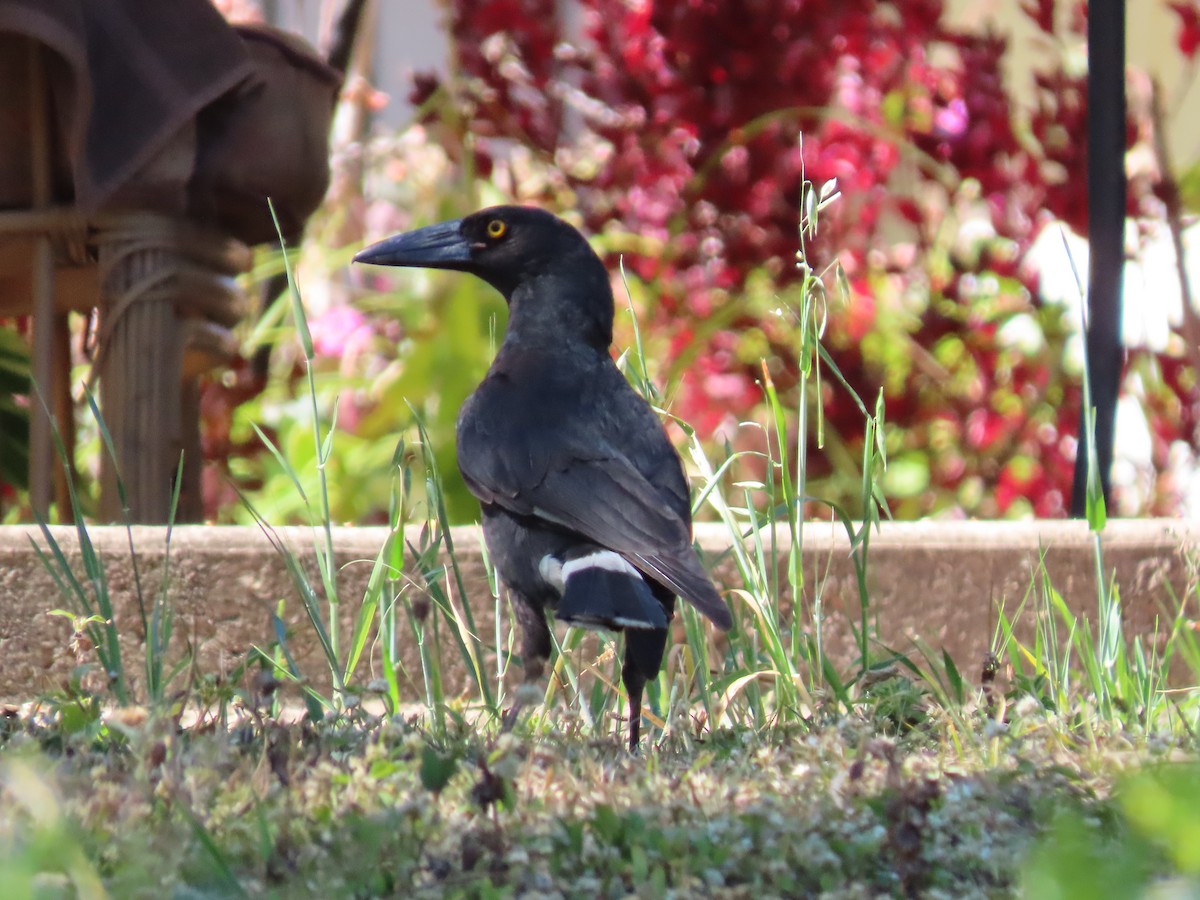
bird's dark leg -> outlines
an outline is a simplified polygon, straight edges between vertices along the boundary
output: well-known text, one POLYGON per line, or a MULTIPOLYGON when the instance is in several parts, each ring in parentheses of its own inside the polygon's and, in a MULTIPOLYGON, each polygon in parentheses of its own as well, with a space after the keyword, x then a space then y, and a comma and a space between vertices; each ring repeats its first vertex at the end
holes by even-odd
MULTIPOLYGON (((629 705, 630 752, 636 752, 639 744, 642 708, 643 689, 648 679, 656 677, 660 670, 667 637, 667 629, 626 629, 625 634, 625 654, 622 672, 622 680, 626 689, 629 705)), ((667 606, 668 615, 672 607, 667 606)))
POLYGON ((636 753, 639 748, 643 691, 646 680, 645 675, 631 661, 631 655, 627 649, 622 671, 622 680, 627 693, 629 709, 629 749, 631 753, 636 753))
MULTIPOLYGON (((620 678, 625 686, 625 694, 629 696, 629 752, 637 752, 637 741, 642 732, 642 690, 650 678, 658 678, 667 642, 667 630, 663 628, 649 629, 625 629, 625 663, 620 670, 620 678)), ((666 599, 659 597, 669 620, 674 609, 674 598, 665 589, 655 586, 655 594, 666 593, 666 599)))
POLYGON ((551 644, 549 628, 543 607, 522 593, 510 588, 508 592, 513 608, 514 616, 522 631, 522 654, 526 680, 535 681, 541 677, 546 663, 550 656, 551 644))
MULTIPOLYGON (((550 655, 551 645, 549 627, 543 609, 523 594, 509 588, 509 595, 511 599, 515 617, 522 631, 522 654, 525 673, 525 683, 531 683, 537 681, 541 678, 550 655)), ((503 716, 502 729, 506 731, 511 730, 519 715, 522 705, 519 698, 503 716)))

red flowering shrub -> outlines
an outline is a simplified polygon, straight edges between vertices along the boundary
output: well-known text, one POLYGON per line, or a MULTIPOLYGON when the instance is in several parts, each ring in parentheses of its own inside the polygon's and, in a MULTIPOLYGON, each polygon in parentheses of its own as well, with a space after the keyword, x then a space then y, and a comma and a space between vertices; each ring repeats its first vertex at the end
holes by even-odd
POLYGON ((1175 12, 1179 19, 1179 30, 1177 40, 1179 50, 1189 61, 1193 60, 1200 49, 1200 0, 1181 0, 1169 4, 1171 9, 1175 12))
MULTIPOLYGON (((1070 487, 1079 405, 1076 377, 1063 375, 1063 309, 1039 303, 1035 274, 1021 262, 1044 223, 1055 217, 1086 233, 1086 95, 1084 74, 1067 70, 1064 52, 1037 73, 1032 108, 1022 115, 1002 76, 1008 41, 998 33, 963 33, 946 25, 942 0, 850 3, 816 0, 650 2, 646 0, 579 0, 580 22, 564 23, 554 0, 454 0, 450 22, 462 76, 448 86, 455 116, 475 137, 482 157, 501 157, 515 141, 564 174, 537 199, 554 206, 565 196, 588 228, 624 251, 626 269, 654 287, 642 315, 672 374, 682 376, 672 409, 704 433, 755 414, 761 358, 782 390, 795 383, 797 338, 788 322, 768 311, 794 279, 800 183, 836 180, 843 197, 822 217, 819 243, 808 250, 815 268, 838 259, 852 291, 847 304, 830 303, 827 343, 846 380, 869 402, 884 385, 892 456, 902 473, 886 485, 899 515, 923 514, 952 506, 981 516, 1020 512, 1062 516, 1070 487)), ((832 440, 857 460, 862 424, 858 408, 832 391, 824 408, 832 440)), ((1085 3, 1072 3, 1066 36, 1055 36, 1056 0, 1029 0, 1022 8, 1052 41, 1079 41, 1085 27, 1085 3)), ((837 454, 813 450, 811 476, 840 501, 857 488, 837 483, 837 454)), ((1194 51, 1194 2, 1174 4, 1182 23, 1180 48, 1194 51)), ((1195 422, 1164 426, 1156 412, 1157 453, 1195 422)))

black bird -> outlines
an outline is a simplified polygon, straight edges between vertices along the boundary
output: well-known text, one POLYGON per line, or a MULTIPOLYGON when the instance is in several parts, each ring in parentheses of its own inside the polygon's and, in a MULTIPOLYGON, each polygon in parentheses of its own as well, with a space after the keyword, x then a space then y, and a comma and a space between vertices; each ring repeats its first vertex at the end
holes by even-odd
POLYGON ((457 420, 458 460, 465 482, 481 503, 486 546, 511 597, 522 632, 526 677, 539 678, 551 648, 546 608, 570 624, 626 632, 622 677, 630 705, 629 739, 631 751, 639 744, 643 687, 660 669, 676 595, 690 602, 723 631, 731 627, 731 612, 706 574, 692 546, 689 491, 681 463, 654 411, 624 378, 609 355, 615 306, 606 268, 581 234, 567 223, 541 209, 502 205, 390 238, 357 254, 355 262, 456 270, 472 273, 498 289, 511 310, 504 341, 484 380, 464 404, 457 420))

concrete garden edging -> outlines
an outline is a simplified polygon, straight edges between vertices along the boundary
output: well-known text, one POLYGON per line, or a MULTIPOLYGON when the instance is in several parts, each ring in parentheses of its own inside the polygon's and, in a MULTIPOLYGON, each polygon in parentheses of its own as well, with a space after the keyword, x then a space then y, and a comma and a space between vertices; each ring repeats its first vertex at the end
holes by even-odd
MULTIPOLYGON (((1092 536, 1082 522, 949 522, 886 523, 871 537, 868 576, 872 609, 883 641, 897 650, 911 650, 913 634, 937 651, 945 647, 972 683, 993 637, 1000 601, 1012 612, 1027 592, 1042 549, 1052 582, 1071 608, 1095 620, 1096 591, 1092 536)), ((269 617, 280 599, 286 599, 286 618, 292 626, 291 648, 302 672, 320 686, 329 676, 281 557, 259 528, 226 526, 184 526, 175 528, 170 541, 171 593, 177 614, 176 633, 196 647, 201 671, 228 674, 253 644, 266 645, 274 638, 269 617)), ((69 606, 30 544, 46 545, 34 526, 0 526, 0 703, 24 703, 63 684, 77 661, 69 650, 70 622, 47 611, 69 606)), ((1189 552, 1200 540, 1199 524, 1176 520, 1112 520, 1103 535, 1105 564, 1119 586, 1125 621, 1132 634, 1150 635, 1165 609, 1172 615, 1189 583, 1189 552)), ((858 595, 843 527, 820 522, 805 527, 803 553, 807 592, 821 577, 830 652, 845 657, 849 647, 845 615, 858 616, 858 595)), ((131 674, 140 672, 141 648, 126 529, 94 526, 87 531, 105 564, 131 674)), ((334 528, 333 541, 342 567, 343 633, 347 635, 386 528, 334 528)), ((494 608, 481 558, 478 528, 462 527, 452 534, 477 624, 486 642, 493 633, 494 608)), ((161 585, 166 531, 162 527, 139 526, 132 529, 142 584, 149 597, 161 585)), ((306 558, 314 584, 319 582, 311 550, 317 534, 308 528, 278 528, 280 538, 306 558)), ((712 560, 727 546, 727 533, 717 526, 701 525, 696 536, 712 560)), ((74 528, 51 529, 82 577, 74 528)), ((447 660, 447 693, 463 689, 463 674, 456 660, 447 660)), ((726 560, 716 567, 718 583, 732 587, 737 577, 726 560)), ((378 674, 378 653, 360 669, 364 680, 378 674)), ((415 647, 405 645, 402 658, 415 675, 415 647)))

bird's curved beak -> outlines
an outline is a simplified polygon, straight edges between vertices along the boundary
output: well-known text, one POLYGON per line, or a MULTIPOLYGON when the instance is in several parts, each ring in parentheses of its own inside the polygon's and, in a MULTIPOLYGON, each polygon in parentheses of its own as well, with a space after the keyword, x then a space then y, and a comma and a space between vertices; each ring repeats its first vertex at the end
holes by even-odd
POLYGON ((460 232, 461 220, 452 220, 396 235, 372 245, 358 253, 354 258, 354 262, 380 265, 429 268, 462 269, 472 261, 470 245, 460 232))

